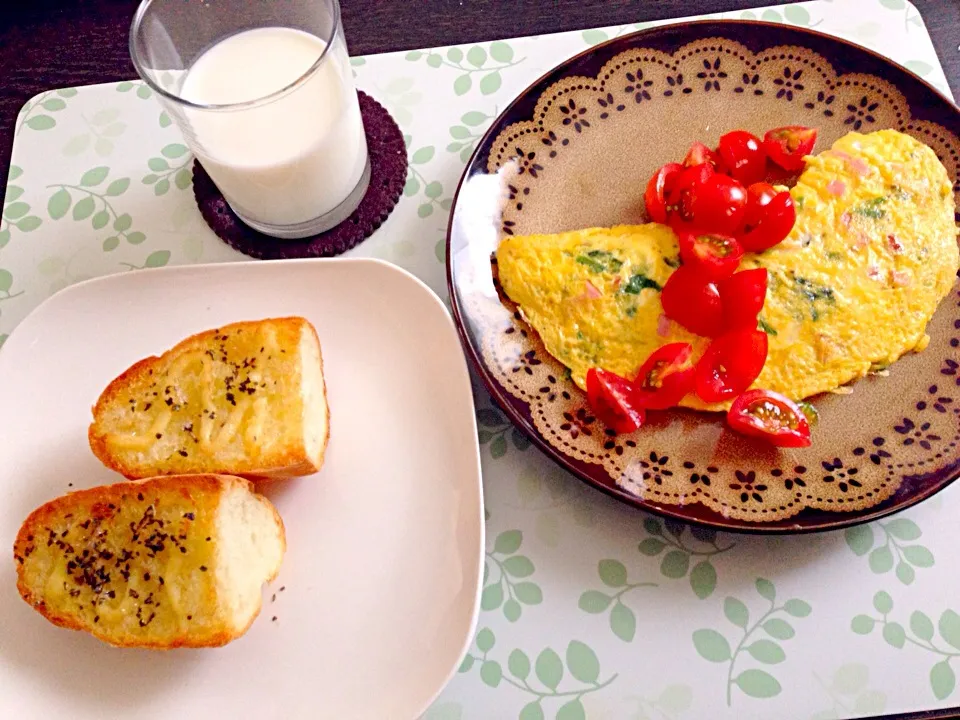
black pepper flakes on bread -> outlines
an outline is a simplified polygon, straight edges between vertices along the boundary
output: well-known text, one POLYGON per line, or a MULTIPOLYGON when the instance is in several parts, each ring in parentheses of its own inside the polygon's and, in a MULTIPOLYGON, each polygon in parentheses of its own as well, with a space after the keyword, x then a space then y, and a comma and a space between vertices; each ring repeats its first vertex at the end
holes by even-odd
POLYGON ((139 361, 109 384, 97 401, 88 434, 91 450, 105 465, 131 479, 162 475, 211 472, 232 474, 253 479, 299 476, 316 472, 321 467, 329 435, 329 421, 320 344, 314 327, 304 318, 290 317, 233 324, 191 336, 160 356, 139 361))
POLYGON ((283 523, 271 502, 253 492, 249 480, 223 475, 190 475, 153 478, 78 491, 44 504, 30 515, 20 529, 14 547, 18 589, 24 600, 56 626, 89 632, 109 645, 158 649, 221 646, 245 633, 261 610, 261 586, 277 576, 286 547, 283 523))

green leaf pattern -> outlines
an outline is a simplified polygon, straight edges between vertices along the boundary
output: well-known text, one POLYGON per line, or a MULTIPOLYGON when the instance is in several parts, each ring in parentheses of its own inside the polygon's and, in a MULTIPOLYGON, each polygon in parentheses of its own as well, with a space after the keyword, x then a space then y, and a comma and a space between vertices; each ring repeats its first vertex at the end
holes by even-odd
POLYGON ((151 88, 141 81, 120 82, 116 87, 117 92, 124 93, 128 93, 132 92, 137 97, 143 100, 147 100, 153 97, 154 94, 151 88))
MULTIPOLYGON (((685 525, 669 520, 663 521, 648 516, 642 524, 648 536, 639 543, 638 550, 642 556, 658 559, 660 576, 672 580, 687 578, 693 592, 701 600, 711 596, 717 586, 717 572, 710 559, 734 548, 734 544, 720 545, 716 531, 702 528, 689 528, 685 525)), ((658 583, 641 580, 628 583, 626 566, 617 559, 604 559, 598 563, 598 574, 602 584, 614 591, 588 589, 581 594, 578 605, 582 611, 592 614, 603 614, 609 612, 608 621, 612 633, 624 642, 632 642, 636 635, 637 613, 623 601, 626 595, 639 588, 656 588, 658 583)), ((736 606, 737 600, 729 597, 727 607, 729 612, 738 617, 747 610, 736 606)), ((772 593, 772 584, 768 587, 764 586, 764 592, 772 593)))
POLYGON ((379 92, 394 118, 401 128, 409 127, 414 121, 413 108, 417 107, 423 100, 423 95, 415 87, 416 82, 413 77, 401 76, 392 79, 384 86, 378 86, 379 92))
MULTIPOLYGON (((97 166, 84 172, 76 184, 57 183, 47 187, 53 191, 47 202, 47 212, 51 220, 60 221, 69 215, 76 222, 89 220, 94 231, 104 232, 108 235, 100 241, 104 252, 111 252, 117 248, 122 239, 131 245, 139 245, 147 239, 144 233, 132 229, 133 221, 129 213, 119 212, 112 199, 122 196, 130 188, 130 179, 126 177, 116 177, 109 181, 110 170, 109 166, 97 166)), ((160 266, 155 264, 140 266, 123 263, 127 268, 160 266)))
MULTIPOLYGON (((481 628, 474 641, 476 649, 468 652, 459 669, 461 675, 479 668, 480 681, 491 689, 506 684, 521 692, 526 699, 517 716, 519 720, 529 720, 546 717, 546 711, 550 708, 558 720, 582 720, 587 717, 583 701, 586 696, 604 689, 617 679, 617 673, 604 677, 599 657, 589 645, 577 639, 569 640, 563 656, 548 646, 534 656, 517 647, 508 653, 505 673, 502 663, 493 656, 497 640, 491 628, 481 628)), ((671 709, 678 704, 682 707, 689 705, 689 694, 674 689, 673 695, 666 695, 666 708, 671 709)))
POLYGON ((896 650, 903 650, 908 644, 922 649, 932 655, 935 661, 929 670, 928 679, 931 692, 937 700, 944 700, 953 694, 956 684, 955 671, 951 663, 960 655, 960 614, 951 609, 943 610, 935 626, 932 617, 917 609, 910 614, 907 628, 900 622, 890 618, 894 610, 894 600, 886 591, 878 591, 873 598, 873 609, 877 614, 859 614, 851 620, 851 630, 858 635, 869 635, 878 628, 885 643, 896 650))
POLYGON ((859 663, 848 663, 837 668, 829 679, 821 677, 816 671, 812 674, 830 704, 812 716, 818 720, 838 720, 845 717, 869 715, 880 715, 887 708, 887 696, 883 691, 870 687, 870 669, 867 665, 859 663))
POLYGON ((14 280, 12 273, 5 269, 0 268, 0 303, 22 295, 24 291, 13 292, 14 280))
POLYGON ((734 687, 751 698, 765 699, 779 695, 783 687, 770 670, 786 660, 787 656, 780 642, 794 636, 793 626, 783 618, 783 614, 796 618, 803 618, 811 613, 811 605, 797 598, 788 599, 783 605, 778 605, 775 585, 767 578, 756 578, 755 585, 756 593, 770 605, 751 625, 751 612, 746 603, 730 595, 723 600, 723 613, 727 620, 742 633, 735 645, 722 633, 709 627, 693 632, 693 644, 698 654, 708 662, 727 665, 726 702, 729 707, 732 703, 734 687), (750 668, 738 670, 737 665, 745 652, 759 663, 770 668, 750 668))
MULTIPOLYGON (((419 218, 424 219, 433 217, 446 219, 452 204, 452 197, 444 197, 444 185, 438 181, 428 179, 422 172, 422 168, 433 160, 436 154, 435 146, 428 145, 419 147, 410 154, 407 180, 403 190, 403 195, 409 198, 417 198, 418 202, 417 214, 419 218)), ((412 147, 409 141, 407 147, 412 147)))
POLYGON ((503 458, 511 445, 515 450, 523 452, 530 447, 530 442, 524 434, 506 418, 500 410, 492 407, 478 409, 477 414, 478 426, 478 435, 480 444, 487 447, 492 458, 497 459, 503 458))
POLYGON ((452 140, 446 147, 447 152, 458 154, 460 159, 463 163, 468 162, 477 142, 482 136, 488 125, 496 116, 496 108, 491 115, 479 111, 471 111, 461 115, 460 124, 450 126, 449 133, 452 140))
POLYGON ((125 134, 128 125, 119 119, 122 113, 118 107, 108 107, 100 110, 89 116, 83 113, 79 114, 84 126, 83 131, 72 136, 62 147, 61 151, 64 156, 69 157, 79 156, 91 150, 99 157, 104 158, 110 156, 115 148, 115 140, 125 134))
POLYGON ((192 187, 192 167, 194 158, 187 147, 180 143, 175 142, 165 145, 161 150, 159 156, 151 157, 147 162, 147 166, 150 172, 142 177, 142 184, 153 186, 154 194, 159 197, 164 195, 174 187, 182 191, 192 187))
POLYGON ((693 592, 702 600, 712 596, 717 584, 717 573, 712 561, 715 557, 733 549, 737 543, 720 544, 716 532, 708 529, 688 529, 685 525, 668 521, 664 523, 653 518, 648 518, 643 525, 650 536, 639 543, 638 550, 642 555, 660 558, 660 574, 673 580, 687 578, 693 592))
POLYGON ((30 204, 21 200, 25 192, 22 185, 14 184, 23 174, 23 170, 18 166, 11 166, 2 211, 0 215, 0 251, 10 242, 15 231, 26 233, 32 232, 41 226, 43 220, 31 212, 30 204))
POLYGON ((564 540, 564 535, 581 533, 597 526, 599 518, 595 497, 587 488, 558 469, 551 467, 544 471, 533 465, 525 465, 516 476, 515 489, 518 502, 517 507, 525 512, 533 529, 533 534, 538 542, 547 548, 557 548, 564 540), (567 534, 563 529, 565 523, 571 526, 567 534))
POLYGON ((498 41, 485 46, 476 44, 464 50, 459 47, 451 47, 445 53, 439 50, 431 51, 411 51, 404 56, 408 62, 424 61, 429 67, 437 69, 444 68, 447 72, 454 71, 453 91, 456 96, 464 96, 476 87, 482 95, 489 96, 497 92, 502 84, 502 73, 507 70, 523 62, 524 58, 516 58, 512 47, 508 42, 498 41))
POLYGON ((881 575, 893 571, 898 580, 906 586, 914 582, 917 569, 925 569, 934 566, 934 556, 928 548, 915 542, 922 537, 922 531, 914 521, 906 517, 900 516, 886 522, 880 521, 872 524, 856 526, 846 530, 844 536, 848 547, 858 556, 866 556, 871 570, 876 574, 881 575))
POLYGON ((37 131, 44 131, 52 129, 57 126, 56 114, 67 108, 67 100, 76 96, 77 90, 73 88, 47 91, 29 100, 23 107, 18 116, 15 135, 20 133, 25 129, 37 131))
POLYGON ((523 541, 523 533, 519 530, 510 530, 499 533, 495 538, 493 550, 486 553, 486 563, 484 575, 484 586, 481 596, 481 610, 486 611, 502 610, 504 617, 511 623, 518 621, 522 615, 524 606, 533 606, 541 604, 543 600, 543 594, 539 585, 530 579, 534 574, 536 569, 534 564, 526 555, 518 554, 523 541), (492 574, 496 579, 490 580, 492 574))
POLYGON ((580 609, 591 614, 600 614, 610 610, 609 625, 614 635, 624 642, 633 642, 636 633, 637 621, 635 612, 623 602, 623 596, 639 588, 657 587, 657 583, 645 582, 629 583, 627 577, 627 569, 621 562, 613 559, 600 560, 598 567, 598 573, 601 583, 615 592, 588 590, 581 594, 579 604, 580 609))

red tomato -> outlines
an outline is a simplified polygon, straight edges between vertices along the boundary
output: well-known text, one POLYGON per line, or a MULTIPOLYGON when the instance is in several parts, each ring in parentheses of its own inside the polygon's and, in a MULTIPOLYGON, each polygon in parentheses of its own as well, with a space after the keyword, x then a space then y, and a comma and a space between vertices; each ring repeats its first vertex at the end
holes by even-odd
POLYGON ((646 419, 644 410, 635 406, 632 401, 633 385, 629 380, 613 373, 592 367, 586 374, 586 381, 588 401, 594 414, 608 427, 618 433, 629 433, 638 430, 646 419))
POLYGON ((648 214, 653 222, 666 223, 667 219, 667 203, 666 198, 668 185, 684 168, 678 163, 668 163, 657 170, 648 183, 645 193, 645 202, 648 214))
POLYGON ((769 130, 764 137, 763 148, 772 162, 788 171, 800 171, 804 165, 804 157, 810 154, 816 142, 817 132, 816 128, 809 128, 802 126, 787 126, 769 130))
POLYGON ((745 329, 753 330, 757 328, 758 316, 764 305, 768 281, 768 272, 764 267, 738 272, 719 283, 718 288, 723 307, 724 327, 726 331, 745 329))
POLYGON ((719 141, 718 152, 730 175, 745 186, 761 181, 766 173, 766 153, 762 146, 762 141, 751 133, 741 130, 736 130, 721 136, 719 141))
POLYGON ((711 165, 707 163, 703 163, 685 169, 670 178, 670 182, 667 186, 665 196, 667 204, 667 222, 677 233, 691 228, 693 219, 692 210, 693 199, 703 186, 715 173, 711 165))
POLYGON ((798 405, 781 394, 768 390, 756 389, 744 393, 735 400, 727 415, 728 423, 732 429, 743 434, 761 438, 776 446, 783 447, 808 447, 811 443, 810 427, 806 417, 798 405))
POLYGON ((715 172, 726 172, 719 154, 702 143, 698 142, 694 142, 690 148, 682 164, 687 167, 694 167, 701 164, 709 164, 715 172))
POLYGON ((729 400, 743 393, 757 378, 762 370, 766 360, 768 349, 768 340, 765 332, 757 330, 737 330, 726 333, 712 342, 696 366, 695 389, 697 394, 703 401, 711 403, 729 400))
POLYGON ((745 229, 749 229, 757 225, 766 212, 766 207, 769 203, 779 192, 770 184, 765 182, 752 183, 747 188, 747 206, 745 216, 745 229))
POLYGON ((634 401, 636 405, 651 409, 666 409, 674 406, 694 388, 695 365, 691 362, 692 346, 688 343, 673 343, 661 347, 652 353, 640 369, 634 382, 634 401))
MULTIPOLYGON (((782 242, 790 233, 796 221, 796 211, 792 197, 788 191, 783 191, 778 193, 764 205, 752 209, 749 213, 754 219, 759 214, 759 219, 752 225, 748 224, 738 237, 745 250, 752 252, 762 252, 782 242)), ((766 193, 757 200, 762 200, 766 193)))
POLYGON ((726 175, 715 173, 713 175, 693 187, 688 196, 688 212, 692 226, 704 232, 731 234, 738 233, 742 229, 747 203, 747 192, 740 183, 726 175))
POLYGON ((684 264, 710 280, 718 281, 728 277, 734 273, 743 255, 743 248, 735 238, 725 235, 710 233, 696 235, 692 233, 680 233, 679 238, 680 254, 684 264))
POLYGON ((711 337, 722 332, 722 307, 717 286, 687 266, 681 266, 670 275, 661 292, 661 301, 665 315, 695 334, 711 337))

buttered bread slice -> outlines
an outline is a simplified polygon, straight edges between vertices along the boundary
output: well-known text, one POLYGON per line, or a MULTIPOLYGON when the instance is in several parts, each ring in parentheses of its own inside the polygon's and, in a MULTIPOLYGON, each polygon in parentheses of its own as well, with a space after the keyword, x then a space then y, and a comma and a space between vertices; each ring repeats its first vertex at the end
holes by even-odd
POLYGON ((36 509, 21 527, 14 546, 19 590, 24 600, 57 626, 90 632, 99 639, 116 646, 149 648, 206 647, 223 645, 245 633, 260 611, 262 584, 277 577, 286 545, 283 524, 271 502, 252 492, 249 480, 219 474, 163 477, 73 492, 36 509))
POLYGON ((192 336, 161 356, 141 360, 109 384, 94 407, 88 442, 95 455, 107 466, 132 479, 159 475, 212 472, 238 475, 250 478, 300 476, 318 471, 322 464, 329 434, 329 418, 319 340, 313 326, 303 318, 293 317, 232 324, 192 336))

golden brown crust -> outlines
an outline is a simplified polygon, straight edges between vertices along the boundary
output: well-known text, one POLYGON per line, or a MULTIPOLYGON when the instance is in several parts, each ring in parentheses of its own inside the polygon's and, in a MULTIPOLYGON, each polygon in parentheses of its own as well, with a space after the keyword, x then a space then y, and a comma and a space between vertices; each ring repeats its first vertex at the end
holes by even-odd
MULTIPOLYGON (((273 455, 269 467, 220 466, 214 462, 187 469, 166 469, 129 464, 109 447, 102 420, 110 407, 119 403, 129 387, 141 383, 174 357, 194 349, 208 346, 218 334, 234 333, 239 330, 255 331, 266 323, 293 331, 308 327, 318 347, 322 374, 322 351, 316 330, 310 322, 298 315, 234 323, 197 333, 181 341, 160 356, 151 356, 137 361, 110 382, 92 408, 93 420, 88 428, 88 442, 92 452, 105 466, 131 480, 165 474, 182 474, 186 472, 228 473, 253 480, 290 478, 312 474, 319 471, 320 465, 307 456, 304 444, 292 445, 273 455)), ((326 438, 324 448, 329 439, 330 425, 327 405, 326 438)))
POLYGON ((111 403, 116 401, 121 389, 127 384, 132 382, 149 373, 152 367, 162 360, 160 356, 152 356, 137 361, 109 383, 91 410, 95 419, 88 427, 88 441, 93 454, 107 467, 123 475, 129 479, 135 479, 115 459, 107 447, 106 436, 100 433, 96 419, 100 417, 111 403))
MULTIPOLYGON (((105 509, 111 503, 119 503, 122 496, 130 494, 130 485, 142 487, 145 492, 179 493, 189 499, 199 490, 215 493, 219 501, 227 491, 236 488, 252 492, 253 486, 249 480, 229 475, 204 474, 183 476, 166 476, 104 486, 73 492, 42 505, 31 513, 20 528, 13 547, 14 560, 17 567, 17 588, 23 600, 53 624, 62 628, 88 632, 102 641, 113 646, 153 649, 196 648, 222 646, 241 636, 247 631, 261 611, 262 601, 258 595, 258 605, 245 626, 239 629, 229 626, 222 618, 219 626, 204 625, 201 635, 193 635, 188 631, 163 639, 154 640, 148 637, 112 632, 105 626, 85 624, 77 617, 49 608, 41 595, 28 586, 25 577, 25 561, 37 544, 35 537, 39 537, 43 528, 62 515, 64 510, 96 516, 99 508, 105 509)), ((255 497, 271 510, 279 529, 284 552, 286 543, 284 524, 275 507, 260 495, 255 497)), ((279 564, 265 581, 272 581, 279 572, 279 564)))

